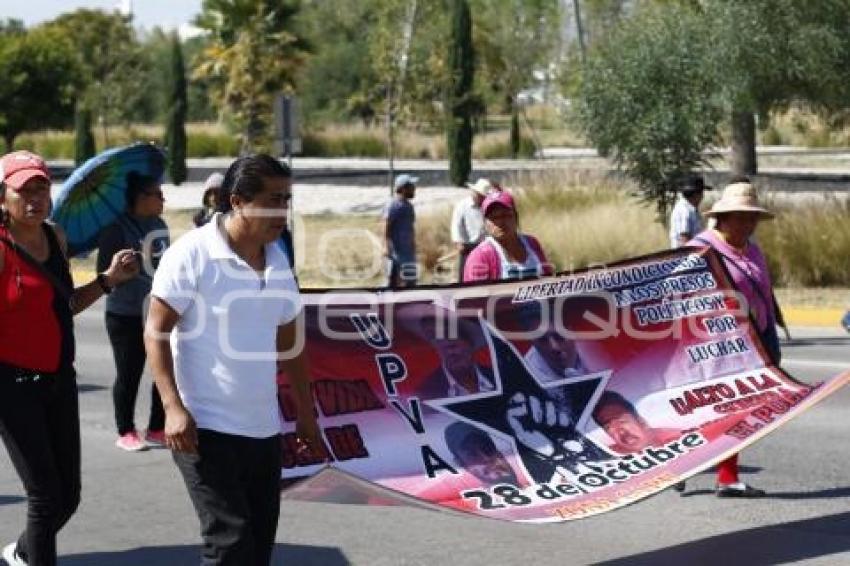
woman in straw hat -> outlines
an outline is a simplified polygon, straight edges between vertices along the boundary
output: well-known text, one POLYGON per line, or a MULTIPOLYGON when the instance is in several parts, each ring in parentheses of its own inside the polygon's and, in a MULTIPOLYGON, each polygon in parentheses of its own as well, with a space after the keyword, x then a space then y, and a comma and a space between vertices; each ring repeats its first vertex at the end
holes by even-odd
MULTIPOLYGON (((759 203, 756 188, 747 180, 729 184, 724 190, 721 197, 705 215, 715 220, 713 228, 703 231, 690 241, 687 245, 711 247, 721 256, 736 287, 743 297, 772 363, 778 364, 780 360, 779 339, 776 331, 777 317, 771 279, 763 253, 759 247, 751 238, 760 221, 772 219, 774 215, 759 203)), ((720 497, 761 497, 766 493, 739 481, 737 454, 718 464, 717 488, 715 493, 720 497)))

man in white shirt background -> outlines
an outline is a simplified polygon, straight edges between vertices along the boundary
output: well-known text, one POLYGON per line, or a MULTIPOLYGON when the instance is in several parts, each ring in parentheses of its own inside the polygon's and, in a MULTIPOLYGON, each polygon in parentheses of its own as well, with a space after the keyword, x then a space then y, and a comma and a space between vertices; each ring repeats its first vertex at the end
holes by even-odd
POLYGON ((468 183, 467 187, 471 190, 469 196, 458 202, 454 208, 451 223, 451 239, 458 255, 458 281, 462 281, 463 272, 466 259, 469 254, 483 239, 485 235, 484 228, 484 219, 481 209, 481 205, 484 199, 489 192, 500 189, 489 180, 485 178, 481 178, 474 183, 468 183))
POLYGON ((703 178, 699 175, 690 178, 681 189, 679 198, 671 211, 669 236, 671 248, 677 248, 683 246, 692 238, 702 231, 702 224, 699 212, 699 206, 706 190, 712 190, 712 187, 705 186, 703 178))

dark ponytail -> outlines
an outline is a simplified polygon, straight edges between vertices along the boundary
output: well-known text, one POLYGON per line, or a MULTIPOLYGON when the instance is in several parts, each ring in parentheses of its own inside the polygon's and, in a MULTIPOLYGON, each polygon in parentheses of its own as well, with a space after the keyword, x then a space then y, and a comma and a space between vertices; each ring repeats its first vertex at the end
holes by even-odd
POLYGON ((219 191, 218 210, 225 213, 231 211, 230 195, 239 195, 247 202, 251 202, 263 189, 263 179, 276 177, 291 178, 293 173, 289 167, 268 154, 256 154, 236 159, 227 170, 219 191))
MULTIPOLYGON (((9 215, 8 210, 4 207, 0 206, 0 226, 7 227, 9 223, 9 215)), ((0 198, 4 198, 6 193, 7 187, 4 182, 0 181, 0 198)))

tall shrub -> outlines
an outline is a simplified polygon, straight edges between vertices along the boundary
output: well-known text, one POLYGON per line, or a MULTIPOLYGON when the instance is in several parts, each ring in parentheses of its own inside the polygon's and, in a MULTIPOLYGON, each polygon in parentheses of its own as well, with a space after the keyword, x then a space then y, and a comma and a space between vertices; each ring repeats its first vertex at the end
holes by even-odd
POLYGON ((171 85, 169 96, 169 102, 168 121, 166 127, 165 143, 167 150, 167 168, 170 179, 173 183, 178 185, 187 179, 186 157, 187 147, 187 139, 185 129, 185 124, 188 106, 187 101, 187 90, 184 64, 181 46, 176 33, 172 38, 172 55, 171 62, 172 66, 171 85))
POLYGON ((91 127, 91 113, 86 107, 78 106, 75 113, 75 135, 74 158, 75 164, 78 166, 96 154, 96 148, 94 136, 91 127))
POLYGON ((449 62, 450 73, 447 102, 448 119, 447 130, 447 142, 449 157, 449 169, 450 179, 453 184, 461 186, 467 181, 471 170, 472 141, 473 137, 471 113, 472 92, 474 75, 474 56, 472 42, 472 26, 468 0, 451 0, 451 24, 449 62))

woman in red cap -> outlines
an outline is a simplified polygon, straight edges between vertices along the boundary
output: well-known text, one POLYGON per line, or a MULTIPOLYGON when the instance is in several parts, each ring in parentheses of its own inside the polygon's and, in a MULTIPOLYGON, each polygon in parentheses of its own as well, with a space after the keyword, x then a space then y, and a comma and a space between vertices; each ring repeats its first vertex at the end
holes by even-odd
POLYGON ((463 281, 491 281, 517 279, 534 276, 551 275, 553 271, 537 238, 518 232, 518 217, 513 196, 506 190, 492 192, 486 197, 481 206, 485 221, 485 228, 488 235, 469 255, 464 268, 463 281))
POLYGON ((137 275, 139 267, 132 250, 122 250, 114 254, 107 269, 86 285, 74 289, 67 259, 64 235, 58 228, 46 222, 50 209, 50 176, 43 158, 25 151, 16 151, 0 158, 0 343, 0 435, 27 493, 28 506, 26 527, 18 540, 4 547, 1 555, 9 565, 56 565, 56 534, 76 510, 80 497, 80 438, 76 375, 73 367, 74 347, 72 316, 82 311, 115 286, 137 275))

